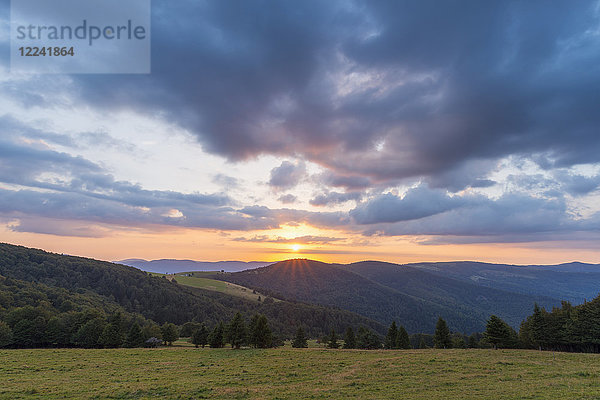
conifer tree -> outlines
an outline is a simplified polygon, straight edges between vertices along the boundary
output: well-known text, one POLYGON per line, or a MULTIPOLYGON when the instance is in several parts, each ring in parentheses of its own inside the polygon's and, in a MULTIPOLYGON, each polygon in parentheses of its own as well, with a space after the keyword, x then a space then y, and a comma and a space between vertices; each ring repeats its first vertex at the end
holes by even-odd
POLYGON ((124 347, 132 348, 139 347, 144 347, 145 341, 141 329, 138 323, 134 322, 131 327, 129 331, 125 340, 124 347))
POLYGON ((349 326, 346 330, 344 338, 344 343, 343 348, 346 349, 352 349, 356 348, 356 340, 353 329, 349 326))
POLYGON ((492 315, 488 321, 486 327, 486 331, 484 332, 484 336, 487 340, 495 349, 499 347, 504 348, 512 348, 517 347, 518 343, 516 332, 504 321, 495 315, 492 315))
POLYGON ((228 340, 233 348, 240 349, 243 345, 247 344, 248 331, 246 325, 242 316, 240 312, 237 312, 234 317, 231 321, 228 327, 228 340))
POLYGON ((161 327, 162 339, 165 343, 165 344, 170 345, 179 338, 179 333, 177 327, 177 326, 172 323, 166 323, 161 327))
POLYGON ((397 338, 397 343, 395 348, 402 349, 411 349, 412 347, 411 345, 409 336, 406 330, 403 326, 398 327, 397 338))
POLYGON ((451 348, 451 341, 450 332, 445 320, 440 317, 439 316, 436 326, 434 337, 434 347, 440 349, 451 348))
POLYGON ((306 337, 304 331, 300 326, 297 330, 295 338, 292 343, 292 347, 297 348, 307 348, 308 346, 306 337))
POLYGON ((201 333, 201 329, 199 328, 192 333, 191 338, 191 343, 195 345, 196 349, 197 348, 202 344, 201 333))
POLYGON ((424 338, 422 336, 420 339, 419 345, 419 349, 427 349, 428 347, 426 343, 424 338))
POLYGON ((255 315, 252 320, 250 326, 250 343, 253 347, 258 348, 268 348, 272 346, 273 338, 272 332, 269 326, 267 319, 264 315, 255 315))
POLYGON ((337 341, 337 336, 334 330, 335 329, 332 329, 328 340, 327 347, 330 348, 334 349, 338 349, 340 345, 339 344, 337 341))
POLYGON ((357 348, 362 349, 377 349, 381 348, 381 342, 379 336, 377 335, 367 328, 363 326, 360 326, 357 333, 357 348))
POLYGON ((534 312, 531 318, 531 327, 530 329, 531 333, 531 337, 535 345, 541 350, 546 345, 547 341, 545 318, 543 311, 540 308, 536 302, 534 308, 534 312))
POLYGON ((468 347, 471 348, 478 348, 479 346, 477 338, 475 333, 474 333, 470 335, 468 339, 468 347))
POLYGON ((398 331, 397 326, 395 321, 393 321, 388 330, 386 337, 384 341, 384 347, 387 349, 397 349, 398 347, 398 331))
POLYGON ((209 339, 209 332, 205 324, 203 322, 198 330, 198 344, 202 346, 203 349, 208 343, 209 339))
POLYGON ((224 326, 222 322, 219 322, 215 327, 209 337, 209 344, 211 348, 219 348, 223 347, 224 343, 224 330, 225 330, 224 326))

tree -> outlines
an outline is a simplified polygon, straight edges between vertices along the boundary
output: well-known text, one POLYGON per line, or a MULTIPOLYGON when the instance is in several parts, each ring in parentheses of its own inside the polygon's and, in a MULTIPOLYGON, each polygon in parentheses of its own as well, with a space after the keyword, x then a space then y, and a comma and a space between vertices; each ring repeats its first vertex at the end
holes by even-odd
POLYGON ((242 316, 240 312, 237 312, 231 321, 228 327, 228 333, 227 338, 232 348, 239 349, 244 345, 247 344, 247 340, 248 332, 246 325, 242 316))
POLYGON ((466 348, 466 344, 465 339, 463 335, 457 332, 453 334, 452 334, 451 338, 452 342, 452 347, 455 348, 466 348))
POLYGON ((499 348, 515 348, 518 344, 517 334, 507 323, 495 315, 492 315, 488 321, 486 327, 486 331, 484 332, 484 336, 487 340, 495 349, 499 348))
POLYGON ((357 333, 357 347, 360 349, 377 349, 381 348, 381 342, 379 336, 378 336, 370 330, 364 326, 360 326, 357 333))
POLYGON ((330 348, 334 349, 338 349, 340 345, 339 344, 337 341, 337 337, 335 332, 334 329, 332 329, 328 340, 327 347, 330 348))
POLYGON ((346 349, 352 349, 356 348, 356 340, 353 329, 349 326, 346 330, 344 338, 344 343, 343 348, 346 349))
POLYGON ((479 347, 479 343, 478 334, 474 333, 470 335, 468 339, 468 347, 471 348, 477 348, 479 347))
POLYGON ((445 320, 439 317, 436 325, 434 337, 434 347, 440 349, 451 348, 451 341, 450 332, 445 320))
POLYGON ((419 349, 427 349, 428 347, 426 343, 424 338, 422 336, 420 339, 419 345, 419 349))
POLYGON ((78 345, 85 348, 91 348, 102 347, 99 340, 102 333, 106 324, 104 318, 97 317, 90 320, 80 327, 74 337, 74 342, 78 345))
POLYGON ((166 343, 164 344, 170 345, 179 338, 179 334, 178 331, 177 326, 172 323, 166 323, 161 326, 162 340, 166 343))
POLYGON ((143 347, 145 343, 144 337, 142 333, 141 329, 138 323, 134 322, 131 327, 129 331, 125 340, 124 347, 131 348, 139 347, 143 347))
POLYGON ((101 346, 108 348, 115 348, 119 347, 123 344, 124 338, 120 331, 120 328, 116 325, 112 323, 108 323, 104 328, 99 340, 101 346))
POLYGON ((398 343, 398 331, 397 326, 395 321, 393 321, 388 330, 386 337, 384 341, 384 347, 387 349, 397 349, 398 343))
POLYGON ((196 348, 200 345, 203 349, 208 343, 209 332, 204 323, 202 323, 199 329, 196 330, 192 335, 192 342, 196 347, 196 348))
POLYGON ((49 344, 53 346, 65 347, 72 343, 70 341, 72 334, 69 329, 67 318, 73 313, 65 313, 58 316, 52 317, 48 322, 46 330, 46 334, 49 344))
POLYGON ((149 340, 147 339, 153 338, 162 339, 162 331, 160 326, 154 323, 152 323, 145 325, 142 329, 142 333, 144 337, 144 339, 149 340))
POLYGON ((411 345, 409 336, 406 330, 403 326, 398 327, 397 340, 396 348, 401 349, 411 349, 412 347, 411 345))
POLYGON ((546 325, 545 320, 545 312, 535 302, 534 308, 534 312, 531 318, 531 328, 530 326, 531 333, 531 337, 533 344, 541 350, 548 342, 546 325))
POLYGON ((250 343, 253 347, 258 348, 268 348, 272 346, 273 339, 272 332, 269 326, 267 318, 263 315, 255 315, 252 320, 250 326, 250 343))
POLYGON ((192 337, 193 333, 200 328, 200 324, 196 322, 185 322, 181 328, 180 333, 180 337, 192 337))
POLYGON ((300 326, 297 330, 295 338, 292 343, 292 347, 297 348, 307 348, 308 346, 304 331, 300 326))
POLYGON ((13 340, 13 333, 10 327, 4 321, 0 321, 0 348, 9 346, 12 344, 13 340))
POLYGON ((222 322, 219 322, 215 327, 209 337, 209 344, 211 348, 220 348, 224 346, 224 330, 225 330, 224 326, 222 322))

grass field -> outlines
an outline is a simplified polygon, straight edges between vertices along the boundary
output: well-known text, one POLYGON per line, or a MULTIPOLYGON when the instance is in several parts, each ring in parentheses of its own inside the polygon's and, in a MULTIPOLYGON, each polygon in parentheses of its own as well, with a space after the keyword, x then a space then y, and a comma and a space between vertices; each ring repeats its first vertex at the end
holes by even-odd
MULTIPOLYGON (((266 296, 260 292, 253 293, 253 290, 242 286, 209 278, 217 273, 215 272, 201 272, 194 272, 180 273, 173 275, 168 275, 168 277, 176 280, 179 284, 187 286, 199 288, 207 290, 215 291, 254 301, 258 301, 259 296, 263 301, 266 296), (190 274, 194 276, 186 276, 190 274)), ((152 275, 161 276, 165 274, 152 273, 152 275)), ((276 301, 281 301, 277 299, 273 299, 276 301)))
POLYGON ((162 398, 170 399, 428 399, 600 399, 600 355, 510 350, 437 350, 369 351, 283 348, 266 350, 196 349, 185 345, 171 348, 93 350, 73 349, 0 350, 0 399, 27 399, 31 398, 138 399, 162 398))

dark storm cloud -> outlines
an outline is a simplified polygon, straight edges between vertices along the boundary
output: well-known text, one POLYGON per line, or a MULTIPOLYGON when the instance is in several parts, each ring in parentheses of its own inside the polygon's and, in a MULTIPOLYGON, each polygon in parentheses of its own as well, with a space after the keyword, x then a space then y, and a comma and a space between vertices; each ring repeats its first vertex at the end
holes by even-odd
MULTIPOLYGON (((434 185, 444 187, 446 175, 471 160, 494 160, 512 154, 534 155, 551 167, 600 161, 599 113, 600 47, 597 33, 598 15, 595 2, 479 2, 397 1, 307 2, 169 2, 156 0, 153 4, 153 73, 149 76, 77 76, 84 101, 105 107, 128 107, 165 116, 195 133, 206 150, 235 160, 266 153, 303 156, 343 176, 355 176, 377 182, 387 182, 409 177, 430 176, 434 185)), ((492 184, 483 173, 468 182, 448 181, 448 189, 492 184)))

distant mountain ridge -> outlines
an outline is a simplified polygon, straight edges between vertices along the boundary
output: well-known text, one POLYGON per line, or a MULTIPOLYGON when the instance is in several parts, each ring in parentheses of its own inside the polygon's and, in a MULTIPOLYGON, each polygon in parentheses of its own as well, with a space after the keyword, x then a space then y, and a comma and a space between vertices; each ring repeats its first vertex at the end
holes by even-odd
POLYGON ((388 325, 394 319, 412 332, 432 332, 438 315, 445 318, 453 330, 467 332, 482 331, 489 316, 495 313, 516 328, 525 317, 531 314, 535 303, 548 309, 559 306, 561 300, 569 300, 577 304, 596 297, 600 288, 600 265, 574 263, 546 266, 522 266, 468 262, 397 264, 375 261, 366 261, 349 264, 328 264, 311 260, 288 260, 252 270, 222 275, 218 278, 289 299, 346 309, 388 325))
POLYGON ((160 273, 175 273, 195 271, 214 271, 235 272, 262 267, 273 263, 272 262, 250 261, 251 262, 235 261, 228 261, 208 262, 191 260, 169 259, 146 260, 133 258, 119 261, 115 261, 115 263, 129 266, 137 268, 147 272, 160 273))
POLYGON ((600 265, 576 262, 566 263, 555 265, 517 265, 495 264, 465 261, 458 262, 437 262, 408 264, 404 266, 425 271, 432 274, 475 284, 479 286, 493 288, 521 294, 546 296, 558 299, 579 303, 595 298, 600 292, 600 265))

